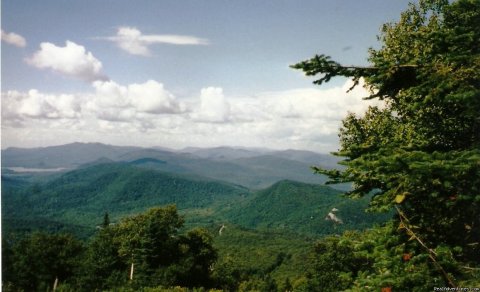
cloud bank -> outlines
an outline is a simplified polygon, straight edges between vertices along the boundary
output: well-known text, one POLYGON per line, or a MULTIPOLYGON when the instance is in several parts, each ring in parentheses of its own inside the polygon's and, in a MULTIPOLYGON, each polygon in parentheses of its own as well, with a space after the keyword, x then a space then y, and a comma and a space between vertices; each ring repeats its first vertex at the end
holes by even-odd
POLYGON ((105 80, 109 79, 102 73, 102 63, 94 57, 92 53, 86 51, 86 48, 71 41, 66 41, 65 47, 60 47, 48 42, 44 42, 40 44, 40 49, 34 53, 32 57, 26 59, 27 63, 39 69, 50 69, 55 72, 59 73, 63 75, 83 80, 87 82, 92 82, 98 80, 105 80))
POLYGON ((114 42, 118 47, 127 52, 134 55, 146 56, 150 56, 151 52, 148 46, 155 44, 187 45, 208 45, 209 41, 208 40, 192 36, 178 35, 146 35, 136 28, 127 26, 118 28, 116 36, 101 38, 114 42))
POLYGON ((348 112, 363 113, 369 105, 378 105, 379 101, 366 101, 361 99, 369 94, 364 88, 357 87, 349 94, 344 93, 352 85, 350 80, 342 86, 329 89, 307 88, 284 91, 259 93, 253 96, 229 96, 219 87, 207 87, 200 89, 198 95, 179 98, 166 89, 163 84, 153 80, 135 84, 122 85, 110 80, 92 82, 92 92, 78 95, 51 95, 32 90, 25 92, 10 91, 2 94, 2 116, 5 138, 13 143, 18 139, 35 144, 35 139, 53 140, 59 143, 59 137, 63 137, 65 143, 75 141, 97 141, 116 144, 137 144, 147 146, 161 145, 171 147, 232 145, 258 147, 307 149, 325 152, 335 150, 338 145, 337 133, 342 120, 348 112), (66 125, 73 131, 66 131, 66 125))
POLYGON ((4 41, 9 44, 19 47, 24 47, 26 46, 26 42, 25 38, 18 34, 11 32, 9 33, 5 32, 2 28, 1 33, 1 40, 4 41))
POLYGON ((18 127, 22 127, 25 121, 28 121, 33 124, 39 120, 72 119, 79 119, 81 115, 80 101, 73 95, 65 94, 55 95, 40 93, 39 91, 32 89, 27 92, 9 91, 5 93, 2 93, 2 122, 8 126, 18 127))

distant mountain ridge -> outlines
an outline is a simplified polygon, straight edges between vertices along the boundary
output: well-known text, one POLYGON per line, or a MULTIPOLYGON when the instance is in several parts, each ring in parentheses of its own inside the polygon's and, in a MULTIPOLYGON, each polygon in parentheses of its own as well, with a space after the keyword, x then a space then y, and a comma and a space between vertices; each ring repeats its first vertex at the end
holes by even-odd
POLYGON ((325 182, 325 177, 313 174, 310 168, 313 165, 319 165, 326 168, 335 168, 338 158, 328 155, 308 151, 290 150, 279 151, 266 149, 227 147, 203 148, 187 148, 177 151, 168 150, 163 148, 146 148, 131 146, 116 146, 97 143, 74 143, 64 145, 39 148, 8 148, 2 151, 2 168, 18 167, 52 169, 61 167, 71 170, 87 165, 96 164, 102 161, 123 162, 135 163, 136 165, 174 173, 196 175, 243 185, 249 188, 259 189, 267 187, 280 180, 287 179, 320 184, 325 182))
POLYGON ((264 149, 254 149, 220 146, 221 147, 207 148, 201 148, 189 147, 185 148, 180 151, 182 153, 189 153, 201 158, 220 160, 228 160, 253 157, 265 154, 266 153, 272 152, 272 150, 264 149))
POLYGON ((118 160, 119 156, 143 148, 130 146, 116 146, 97 143, 82 143, 76 142, 69 144, 36 148, 20 148, 12 147, 1 151, 2 157, 2 167, 13 167, 18 166, 36 168, 52 168, 63 167, 72 169, 84 164, 103 158, 114 160, 118 160))

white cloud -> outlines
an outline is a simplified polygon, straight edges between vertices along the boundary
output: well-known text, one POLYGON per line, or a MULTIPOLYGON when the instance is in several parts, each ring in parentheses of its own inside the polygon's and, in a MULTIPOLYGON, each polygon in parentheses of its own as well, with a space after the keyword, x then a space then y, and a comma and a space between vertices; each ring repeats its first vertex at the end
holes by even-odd
POLYGON ((141 84, 132 84, 125 86, 118 84, 113 81, 96 81, 91 84, 95 92, 77 95, 65 94, 46 94, 34 89, 27 92, 9 91, 2 93, 2 120, 4 124, 13 127, 20 127, 39 122, 39 120, 47 120, 69 119, 81 122, 81 119, 128 123, 134 125, 136 129, 146 130, 155 127, 149 120, 159 119, 154 116, 169 114, 178 114, 185 111, 185 106, 176 99, 174 95, 165 89, 163 84, 150 80, 141 84))
POLYGON ((332 151, 339 141, 337 136, 342 120, 350 112, 361 115, 369 106, 382 105, 377 101, 366 101, 362 99, 370 94, 361 86, 346 94, 352 84, 350 80, 342 86, 329 89, 313 88, 306 88, 275 92, 260 93, 255 96, 237 97, 224 96, 222 89, 213 87, 202 89, 199 101, 189 103, 192 111, 189 115, 194 123, 188 125, 188 137, 195 137, 196 141, 202 141, 203 146, 228 145, 255 146, 279 148, 292 148, 315 149, 321 151, 332 151))
POLYGON ((181 105, 176 101, 174 95, 164 89, 163 84, 150 80, 142 84, 132 84, 128 86, 128 93, 133 106, 139 111, 142 112, 158 114, 167 113, 177 113, 181 112, 181 105))
POLYGON ((254 96, 238 97, 225 97, 222 88, 216 87, 209 87, 201 90, 200 101, 197 105, 193 102, 191 118, 206 122, 254 122, 277 119, 286 120, 320 120, 325 123, 333 121, 338 122, 349 112, 360 114, 364 112, 369 105, 378 105, 379 101, 366 101, 362 99, 370 94, 361 86, 357 86, 353 91, 346 93, 352 82, 348 81, 342 86, 328 89, 312 88, 303 88, 284 91, 260 93, 254 96))
POLYGON ((97 114, 100 119, 112 121, 127 121, 136 119, 140 114, 171 114, 180 113, 185 110, 183 105, 177 101, 173 94, 166 90, 162 84, 152 80, 139 84, 131 84, 127 86, 120 85, 112 81, 97 81, 93 83, 95 91, 86 107, 97 114))
POLYGON ((85 47, 82 46, 70 41, 66 41, 66 45, 62 48, 51 43, 45 42, 40 44, 40 49, 30 58, 26 59, 27 63, 35 67, 42 69, 47 68, 64 75, 80 79, 88 82, 92 82, 96 80, 107 80, 106 76, 102 74, 102 63, 94 57, 92 53, 86 51, 85 47))
POLYGON ((231 112, 229 103, 225 99, 222 88, 214 87, 210 87, 201 89, 200 100, 200 105, 192 115, 192 118, 197 121, 204 122, 210 122, 217 123, 226 122, 229 120, 231 112))
POLYGON ((118 47, 129 53, 134 55, 149 56, 151 53, 148 46, 153 44, 157 44, 188 45, 208 45, 208 40, 192 36, 178 35, 144 35, 139 29, 132 27, 119 27, 116 36, 106 37, 105 39, 116 43, 118 47))
POLYGON ((2 28, 1 33, 1 40, 4 41, 9 44, 19 47, 24 47, 26 46, 26 42, 25 38, 20 35, 17 34, 12 32, 9 33, 5 32, 2 28))
POLYGON ((33 89, 27 92, 9 91, 5 93, 2 93, 2 123, 15 127, 21 127, 30 120, 35 123, 41 120, 73 120, 81 118, 81 111, 80 104, 76 96, 67 94, 53 95, 41 93, 33 89))
POLYGON ((369 96, 367 90, 362 87, 363 83, 350 92, 346 93, 353 83, 348 81, 341 87, 336 87, 328 89, 313 88, 297 89, 279 92, 266 93, 259 96, 265 110, 279 117, 295 119, 319 119, 325 121, 333 120, 338 121, 342 119, 349 112, 359 114, 363 113, 369 105, 378 105, 378 101, 366 101, 361 98, 369 96))
POLYGON ((94 106, 101 108, 124 108, 130 106, 130 101, 128 97, 128 90, 126 86, 122 86, 111 80, 107 81, 96 81, 91 85, 95 88, 95 92, 92 99, 92 103, 94 103, 94 106))

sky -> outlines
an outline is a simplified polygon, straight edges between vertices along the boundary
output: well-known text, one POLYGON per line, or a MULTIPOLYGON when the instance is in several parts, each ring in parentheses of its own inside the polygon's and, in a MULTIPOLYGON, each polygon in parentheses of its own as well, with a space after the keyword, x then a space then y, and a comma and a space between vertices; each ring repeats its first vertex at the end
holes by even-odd
POLYGON ((369 93, 360 86, 347 94, 351 81, 343 78, 337 78, 322 86, 312 85, 313 79, 288 66, 323 53, 346 65, 368 65, 368 48, 379 48, 377 36, 383 23, 396 21, 409 1, 359 0, 265 0, 261 1, 193 0, 88 0, 76 1, 54 0, 35 1, 25 0, 4 0, 1 4, 1 112, 2 116, 1 147, 41 147, 77 142, 98 142, 115 145, 158 146, 180 149, 189 146, 200 147, 233 146, 310 150, 323 153, 338 150, 338 134, 342 119, 349 111, 361 115, 369 105, 377 105, 377 101, 361 100, 369 93))

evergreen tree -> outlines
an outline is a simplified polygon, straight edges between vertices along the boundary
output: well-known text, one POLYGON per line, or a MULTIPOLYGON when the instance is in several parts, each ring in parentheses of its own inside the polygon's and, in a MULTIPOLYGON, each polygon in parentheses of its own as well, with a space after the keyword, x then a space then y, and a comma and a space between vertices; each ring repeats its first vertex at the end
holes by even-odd
POLYGON ((188 287, 211 287, 213 283, 211 275, 211 269, 217 258, 217 252, 213 247, 213 239, 207 230, 198 228, 188 231, 185 237, 184 235, 180 240, 181 249, 182 253, 181 258, 181 263, 183 263, 184 270, 181 280, 181 285, 188 287))
POLYGON ((120 287, 127 282, 128 264, 119 256, 119 245, 115 238, 116 234, 114 228, 105 228, 98 231, 98 233, 90 240, 85 256, 82 274, 79 280, 79 286, 86 290, 94 291, 95 290, 101 290, 111 288, 120 287))
POLYGON ((102 224, 102 228, 106 228, 110 225, 110 221, 108 212, 105 212, 102 224))
POLYGON ((349 194, 355 197, 375 193, 370 205, 375 210, 397 209, 397 224, 406 237, 416 242, 416 250, 428 256, 449 286, 455 286, 454 277, 439 264, 439 249, 446 245, 457 259, 476 265, 480 263, 480 160, 480 0, 460 0, 450 3, 446 0, 420 0, 418 4, 410 4, 398 22, 385 24, 379 39, 383 45, 379 50, 371 49, 369 59, 372 65, 368 67, 343 66, 322 54, 291 67, 303 70, 307 75, 324 74, 314 83, 321 84, 336 76, 352 77, 357 85, 361 78, 365 78, 366 86, 372 92, 368 99, 377 98, 384 101, 384 108, 372 107, 362 117, 350 113, 344 120, 340 135, 341 148, 336 154, 345 158, 342 163, 347 169, 330 171, 316 168, 318 172, 329 175, 333 182, 354 182, 354 188, 349 194))

